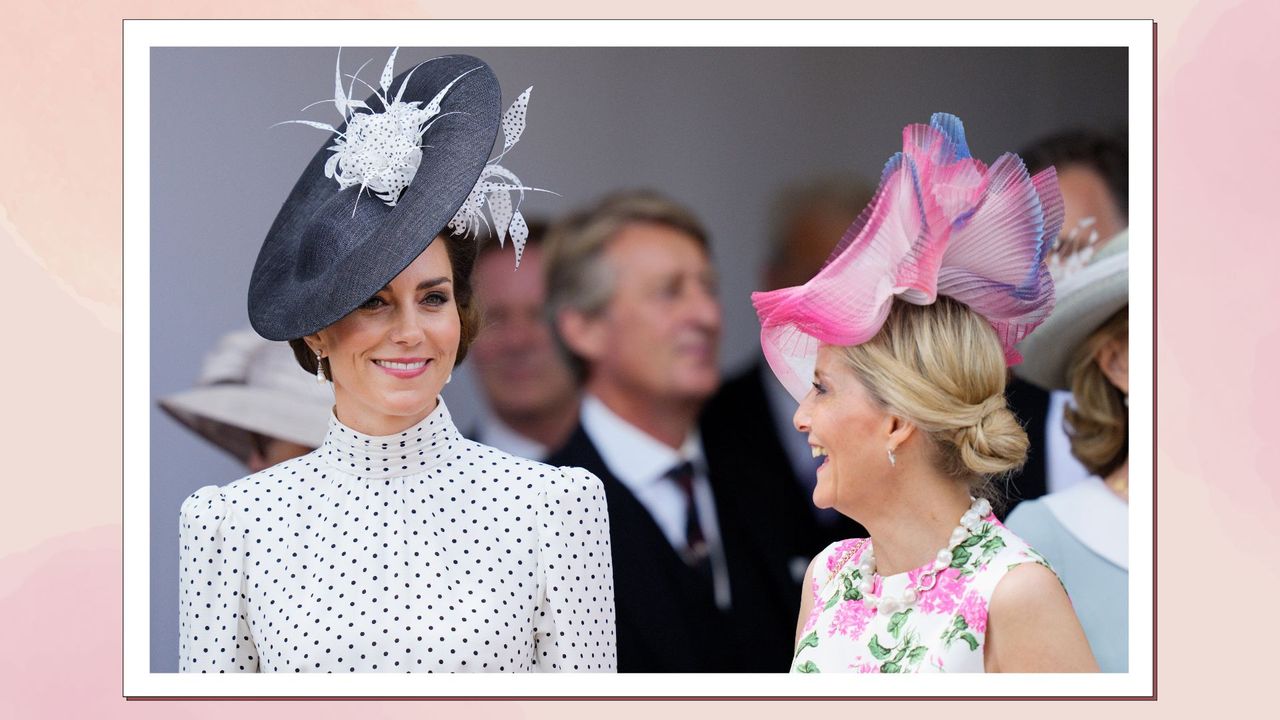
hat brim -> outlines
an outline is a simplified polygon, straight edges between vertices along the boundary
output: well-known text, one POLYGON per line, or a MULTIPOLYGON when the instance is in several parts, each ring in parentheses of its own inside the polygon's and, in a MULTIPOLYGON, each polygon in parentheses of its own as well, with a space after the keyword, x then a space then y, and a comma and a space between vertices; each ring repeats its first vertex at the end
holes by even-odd
POLYGON ((197 388, 169 395, 158 400, 160 407, 176 420, 246 464, 253 449, 252 434, 257 434, 314 448, 321 444, 327 431, 332 404, 299 397, 295 394, 236 384, 224 384, 197 388))
POLYGON ((1045 322, 1019 344, 1018 349, 1023 356, 1023 362, 1013 368, 1016 375, 1044 389, 1069 389, 1068 366, 1072 355, 1101 324, 1129 303, 1128 253, 1124 252, 1097 261, 1080 270, 1057 286, 1057 304, 1045 322))
MULTIPOLYGON (((343 189, 323 171, 336 135, 330 136, 315 154, 284 203, 261 248, 250 283, 248 310, 253 329, 269 340, 290 340, 307 336, 341 319, 385 286, 418 257, 445 228, 474 187, 492 151, 500 124, 502 94, 492 70, 478 58, 461 55, 436 58, 398 76, 391 83, 390 95, 393 99, 409 76, 403 99, 429 101, 451 82, 457 81, 442 100, 441 109, 423 139, 421 162, 414 178, 392 208, 371 193, 358 197, 360 188, 343 189)), ((373 96, 366 102, 373 108, 381 105, 373 96)))

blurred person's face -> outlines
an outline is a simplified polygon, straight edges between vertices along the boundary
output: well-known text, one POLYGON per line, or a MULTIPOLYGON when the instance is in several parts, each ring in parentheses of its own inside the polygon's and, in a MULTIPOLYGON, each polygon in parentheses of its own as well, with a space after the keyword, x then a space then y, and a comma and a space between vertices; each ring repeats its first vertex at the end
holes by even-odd
POLYGON ((334 388, 336 414, 343 423, 360 432, 373 435, 391 435, 417 424, 435 409, 438 397, 454 366, 461 335, 461 321, 454 295, 453 275, 444 240, 439 238, 387 285, 350 314, 306 339, 313 350, 320 349, 329 361, 334 388))
POLYGON ((314 449, 291 441, 262 436, 255 437, 255 439, 246 464, 251 473, 255 473, 290 459, 304 455, 310 452, 314 449))
POLYGON ((1058 179, 1064 203, 1064 220, 1061 237, 1077 242, 1086 241, 1092 231, 1096 231, 1099 248, 1126 227, 1127 223, 1101 175, 1090 168, 1082 165, 1067 165, 1059 170, 1058 179))
POLYGON ((1101 346, 1095 355, 1095 361, 1110 383, 1127 396, 1129 391, 1128 364, 1128 337, 1111 337, 1101 346))
POLYGON ((716 279, 705 250, 692 235, 672 227, 651 223, 635 223, 627 226, 610 241, 603 255, 613 277, 613 295, 602 313, 585 319, 570 343, 591 365, 591 381, 624 395, 676 401, 703 401, 717 389, 719 378, 717 359, 722 317, 716 295, 716 279))
POLYGON ((519 269, 515 269, 510 253, 494 251, 482 253, 472 273, 474 297, 483 313, 483 326, 469 350, 482 389, 491 408, 501 418, 537 415, 574 401, 575 385, 573 375, 554 345, 550 329, 543 316, 546 294, 540 246, 530 244, 524 252, 519 269))
POLYGON ((856 216, 840 209, 827 207, 815 207, 812 211, 795 218, 788 229, 785 239, 785 248, 779 261, 768 267, 765 282, 770 290, 802 285, 810 280, 818 272, 856 216))

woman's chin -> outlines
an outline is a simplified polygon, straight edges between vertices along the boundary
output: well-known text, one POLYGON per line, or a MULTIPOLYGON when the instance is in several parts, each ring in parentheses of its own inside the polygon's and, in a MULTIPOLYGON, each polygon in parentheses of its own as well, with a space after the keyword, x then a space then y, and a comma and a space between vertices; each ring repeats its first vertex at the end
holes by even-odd
POLYGON ((829 509, 834 507, 835 502, 833 497, 826 490, 820 482, 815 488, 812 496, 812 500, 815 506, 820 509, 829 509))
POLYGON ((385 396, 383 404, 384 410, 388 415, 410 419, 420 419, 430 414, 437 407, 437 394, 422 392, 401 392, 385 396))

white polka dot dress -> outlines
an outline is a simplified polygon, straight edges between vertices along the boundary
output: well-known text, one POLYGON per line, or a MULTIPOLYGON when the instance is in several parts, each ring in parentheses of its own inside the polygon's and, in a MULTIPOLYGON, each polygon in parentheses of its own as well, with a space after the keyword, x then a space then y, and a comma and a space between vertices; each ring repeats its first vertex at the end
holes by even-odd
POLYGON ((461 437, 443 403, 418 425, 392 437, 360 435, 333 418, 325 442, 318 450, 222 487, 204 486, 182 504, 180 524, 180 670, 184 672, 435 672, 614 671, 615 628, 608 518, 602 482, 584 469, 553 467, 517 458, 461 437))

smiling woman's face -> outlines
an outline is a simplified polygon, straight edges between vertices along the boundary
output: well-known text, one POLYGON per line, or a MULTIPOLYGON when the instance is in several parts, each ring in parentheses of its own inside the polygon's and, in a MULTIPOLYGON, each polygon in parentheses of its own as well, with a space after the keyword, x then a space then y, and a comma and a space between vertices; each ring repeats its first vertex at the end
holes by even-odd
POLYGON ((874 400, 852 370, 840 358, 838 349, 824 344, 819 349, 812 388, 802 401, 793 418, 794 427, 806 434, 816 456, 823 455, 826 459, 818 469, 813 501, 819 508, 834 508, 851 517, 863 498, 873 492, 890 470, 887 458, 892 421, 888 412, 874 400))
POLYGON ((461 335, 461 322, 455 294, 452 270, 444 240, 439 238, 373 297, 336 323, 307 338, 308 346, 327 357, 334 386, 336 415, 343 423, 360 432, 372 435, 392 435, 415 425, 435 409, 438 396, 453 369, 461 335))

